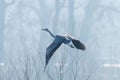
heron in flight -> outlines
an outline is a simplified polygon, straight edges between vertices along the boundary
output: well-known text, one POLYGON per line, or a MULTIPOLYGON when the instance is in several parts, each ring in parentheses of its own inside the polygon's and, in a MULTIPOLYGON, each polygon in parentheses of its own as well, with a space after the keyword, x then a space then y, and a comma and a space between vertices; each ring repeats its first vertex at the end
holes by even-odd
POLYGON ((46 48, 46 58, 45 69, 48 64, 51 58, 55 51, 59 48, 62 43, 63 43, 71 47, 72 48, 74 48, 84 50, 86 49, 83 43, 82 43, 77 39, 73 38, 72 36, 66 35, 53 35, 49 29, 46 28, 41 30, 48 32, 54 39, 54 41, 49 45, 51 46, 48 46, 47 50, 46 48))

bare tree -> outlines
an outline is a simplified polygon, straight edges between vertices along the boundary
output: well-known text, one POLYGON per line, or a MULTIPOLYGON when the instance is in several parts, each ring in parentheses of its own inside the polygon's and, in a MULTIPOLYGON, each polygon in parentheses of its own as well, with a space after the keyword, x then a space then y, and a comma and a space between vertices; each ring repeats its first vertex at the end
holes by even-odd
POLYGON ((62 9, 65 3, 65 0, 63 0, 63 2, 60 1, 62 0, 55 0, 55 12, 53 20, 53 28, 52 26, 53 30, 52 31, 56 33, 58 25, 59 16, 62 9))
POLYGON ((74 0, 69 0, 69 8, 68 6, 69 14, 68 12, 69 17, 68 20, 69 18, 69 23, 68 27, 70 31, 70 34, 73 34, 74 32, 75 25, 74 14, 74 0))
POLYGON ((60 0, 55 0, 55 11, 53 23, 53 31, 56 32, 57 31, 58 21, 61 8, 61 5, 60 0))
POLYGON ((80 36, 83 40, 84 38, 85 43, 88 39, 89 41, 89 35, 91 31, 91 27, 92 27, 95 20, 94 15, 95 11, 98 9, 97 5, 99 4, 99 0, 88 0, 88 4, 85 8, 85 17, 84 17, 81 27, 82 25, 81 32, 81 36, 80 36))
POLYGON ((4 53, 3 49, 4 45, 3 47, 4 39, 4 33, 3 35, 5 24, 4 25, 5 17, 5 10, 6 6, 4 5, 6 5, 4 1, 5 0, 0 0, 0 63, 2 59, 3 61, 3 57, 4 53))
POLYGON ((49 23, 48 8, 47 10, 47 7, 46 0, 39 0, 40 10, 40 14, 39 12, 40 16, 40 20, 41 26, 43 29, 44 27, 48 27, 49 23))
POLYGON ((5 0, 0 0, 0 64, 3 60, 4 61, 5 56, 4 51, 4 36, 5 22, 5 15, 6 15, 5 11, 8 6, 14 4, 14 0, 10 3, 6 3, 5 0))

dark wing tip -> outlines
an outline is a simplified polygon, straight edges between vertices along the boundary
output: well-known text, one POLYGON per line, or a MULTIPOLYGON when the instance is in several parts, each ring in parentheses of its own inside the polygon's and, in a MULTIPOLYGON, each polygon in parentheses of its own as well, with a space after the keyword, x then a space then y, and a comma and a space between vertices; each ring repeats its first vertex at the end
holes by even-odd
POLYGON ((72 40, 72 41, 74 45, 77 49, 86 50, 86 49, 85 45, 78 40, 74 40, 76 39, 72 40))
POLYGON ((82 50, 86 50, 86 47, 83 45, 81 49, 82 50))

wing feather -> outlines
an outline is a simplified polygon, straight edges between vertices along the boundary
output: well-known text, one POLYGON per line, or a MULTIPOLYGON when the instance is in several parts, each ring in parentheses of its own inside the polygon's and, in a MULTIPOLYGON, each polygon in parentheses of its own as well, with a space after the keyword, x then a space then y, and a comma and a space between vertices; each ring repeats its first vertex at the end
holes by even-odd
POLYGON ((79 41, 80 40, 72 39, 72 42, 77 49, 85 50, 86 49, 84 44, 79 41))
POLYGON ((55 39, 51 44, 46 50, 46 67, 53 54, 56 50, 57 50, 64 40, 64 38, 60 36, 56 36, 55 39))

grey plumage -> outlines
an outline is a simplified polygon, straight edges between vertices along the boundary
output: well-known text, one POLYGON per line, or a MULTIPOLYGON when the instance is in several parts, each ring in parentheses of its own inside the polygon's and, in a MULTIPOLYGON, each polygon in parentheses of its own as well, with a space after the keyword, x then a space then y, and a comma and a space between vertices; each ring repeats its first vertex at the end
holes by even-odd
POLYGON ((78 40, 70 36, 66 35, 65 36, 57 35, 56 36, 51 33, 49 29, 45 28, 47 29, 41 29, 44 31, 50 32, 49 33, 54 39, 54 40, 46 50, 46 58, 45 69, 48 64, 51 58, 54 53, 59 47, 62 43, 63 43, 71 47, 71 48, 82 49, 80 50, 85 50, 85 47, 83 43, 82 43, 78 40))
POLYGON ((57 49, 58 49, 60 45, 61 45, 64 40, 65 39, 59 36, 56 36, 54 41, 52 43, 46 50, 46 67, 48 63, 53 54, 56 50, 57 49))

